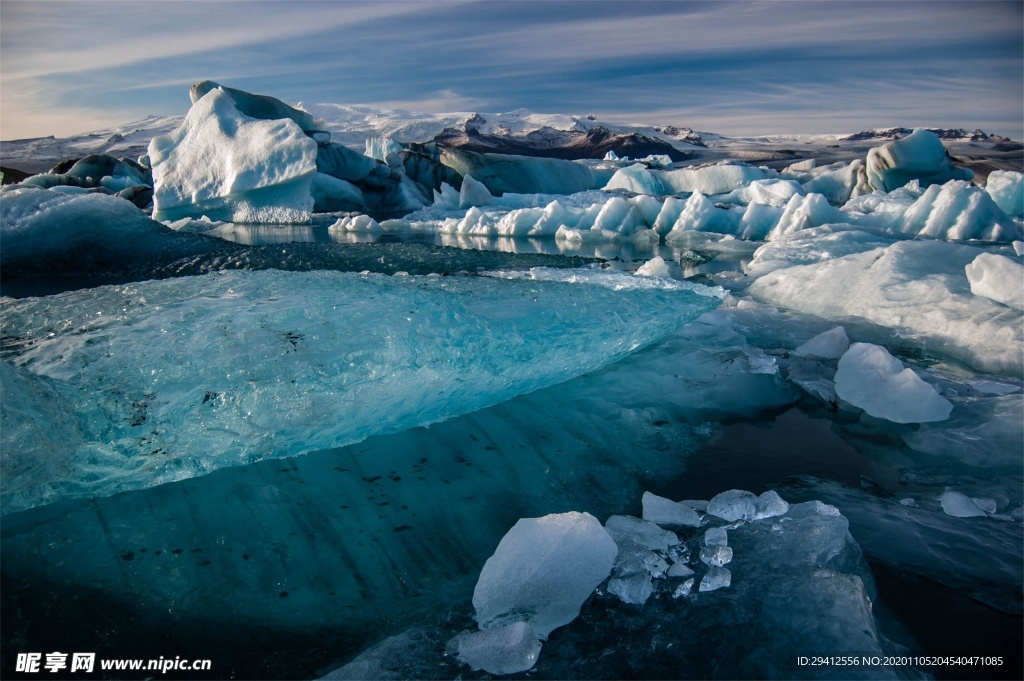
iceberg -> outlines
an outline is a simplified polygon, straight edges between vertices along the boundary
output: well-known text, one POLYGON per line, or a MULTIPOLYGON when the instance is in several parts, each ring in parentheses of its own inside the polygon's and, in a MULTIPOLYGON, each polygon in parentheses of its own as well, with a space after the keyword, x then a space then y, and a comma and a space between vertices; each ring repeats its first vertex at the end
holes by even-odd
POLYGON ((5 360, 36 375, 48 377, 72 405, 85 432, 85 444, 60 465, 45 448, 13 449, 4 441, 3 497, 5 513, 67 496, 104 495, 204 474, 221 467, 341 445, 378 433, 392 432, 474 410, 599 368, 673 332, 679 324, 715 306, 719 300, 687 290, 688 283, 593 271, 579 283, 504 280, 490 277, 393 277, 323 271, 289 272, 236 271, 72 292, 52 297, 2 301, 4 336, 20 340, 5 360), (16 476, 5 474, 23 461, 34 473, 16 476), (613 319, 592 315, 597 307, 617 309, 613 319), (46 472, 58 464, 69 474, 57 479, 46 472), (622 289, 617 282, 623 277, 645 285, 622 289))
POLYGON ((222 88, 214 88, 193 104, 180 127, 171 133, 154 137, 149 146, 154 185, 154 219, 169 220, 206 215, 212 219, 238 222, 291 223, 308 221, 313 207, 311 184, 317 168, 317 143, 291 118, 270 120, 251 118, 238 109, 232 96, 222 88))
POLYGON ((475 152, 458 149, 443 148, 439 161, 463 177, 470 175, 485 186, 492 195, 501 195, 507 193, 535 194, 539 193, 558 194, 572 194, 593 189, 599 189, 610 179, 611 171, 605 174, 580 163, 558 159, 475 152))
POLYGON ((1010 242, 1021 238, 1021 231, 984 190, 970 185, 963 181, 953 180, 942 184, 933 184, 904 212, 897 226, 897 230, 905 234, 947 240, 977 240, 999 242, 1010 242))
POLYGON ((540 640, 545 640, 552 630, 567 624, 577 617, 583 604, 593 591, 610 573, 618 551, 615 543, 598 521, 588 513, 571 512, 519 520, 502 539, 494 553, 485 563, 474 591, 472 601, 481 630, 495 629, 516 622, 526 622, 540 640))
POLYGON ((918 129, 906 137, 869 150, 866 161, 866 172, 868 181, 873 188, 888 192, 903 186, 912 180, 920 180, 922 185, 942 184, 950 180, 972 180, 973 171, 953 166, 949 155, 938 136, 928 130, 918 129))
POLYGON ((873 416, 898 423, 919 423, 946 420, 954 406, 932 387, 880 346, 866 343, 854 343, 839 361, 838 370, 835 376, 835 391, 840 398, 873 416))

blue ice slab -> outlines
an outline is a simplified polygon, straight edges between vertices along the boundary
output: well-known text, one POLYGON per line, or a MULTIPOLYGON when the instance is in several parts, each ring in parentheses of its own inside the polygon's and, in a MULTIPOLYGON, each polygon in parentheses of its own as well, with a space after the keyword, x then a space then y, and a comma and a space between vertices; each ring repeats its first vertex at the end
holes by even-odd
MULTIPOLYGON (((394 432, 476 410, 599 368, 656 341, 718 304, 718 298, 684 282, 653 285, 641 276, 633 287, 623 286, 624 275, 593 272, 576 282, 506 280, 484 277, 388 276, 330 272, 227 272, 2 302, 6 356, 19 380, 5 380, 2 472, 4 513, 67 497, 102 496, 205 474, 219 468, 353 443, 375 434, 394 432), (14 409, 25 393, 60 396, 74 411, 14 409), (26 432, 50 433, 57 422, 68 432, 58 447, 34 446, 26 432)), ((34 403, 60 403, 38 397, 34 403)))

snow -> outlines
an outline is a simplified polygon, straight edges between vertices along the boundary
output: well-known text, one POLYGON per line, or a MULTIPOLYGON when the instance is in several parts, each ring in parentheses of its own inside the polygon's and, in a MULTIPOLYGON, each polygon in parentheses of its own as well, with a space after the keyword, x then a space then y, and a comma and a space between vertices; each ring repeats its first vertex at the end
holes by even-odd
POLYGON ((993 253, 980 253, 965 269, 972 293, 998 302, 1018 310, 1024 311, 1024 264, 1005 256, 993 253))
POLYGON ((840 359, 835 379, 836 393, 840 398, 877 418, 882 418, 898 423, 918 423, 946 420, 953 408, 952 404, 938 393, 933 386, 925 382, 911 369, 907 368, 882 347, 866 343, 854 343, 840 359))
POLYGON ((545 640, 552 630, 567 624, 577 617, 581 606, 591 593, 610 573, 617 554, 616 544, 597 520, 588 513, 571 512, 519 520, 502 539, 494 553, 485 563, 473 593, 473 605, 480 628, 485 630, 498 628, 510 623, 521 622, 528 624, 539 639, 545 640))
POLYGON ((154 183, 154 219, 174 220, 190 216, 242 222, 307 222, 313 207, 311 185, 316 168, 317 144, 291 119, 261 120, 248 117, 237 108, 232 97, 220 89, 213 89, 193 104, 181 126, 175 132, 153 138, 149 147, 154 183))

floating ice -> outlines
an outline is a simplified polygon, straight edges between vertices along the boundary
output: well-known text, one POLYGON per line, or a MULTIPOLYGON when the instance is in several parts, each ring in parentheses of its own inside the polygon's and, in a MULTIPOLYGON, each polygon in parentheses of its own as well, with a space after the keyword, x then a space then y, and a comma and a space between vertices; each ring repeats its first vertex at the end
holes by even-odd
POLYGON ((780 497, 778 493, 773 490, 768 490, 757 497, 755 501, 755 519, 765 519, 783 515, 787 513, 790 507, 788 503, 780 497))
POLYGON ((691 577, 694 573, 694 570, 689 567, 684 561, 678 561, 672 565, 666 573, 668 577, 679 578, 691 577))
POLYGON ((838 326, 830 330, 817 335, 799 346, 794 350, 794 354, 830 359, 838 359, 849 349, 850 343, 844 327, 838 326))
POLYGON ((481 669, 491 674, 510 674, 526 671, 532 668, 539 657, 541 644, 528 623, 517 621, 501 627, 466 634, 457 638, 457 648, 459 656, 475 670, 481 669))
POLYGON ((480 153, 459 149, 444 148, 441 154, 442 164, 453 169, 462 176, 471 175, 486 187, 492 195, 500 195, 508 192, 530 194, 571 194, 601 187, 611 178, 612 170, 605 174, 580 163, 552 158, 539 158, 502 154, 480 153))
POLYGON ((666 278, 670 277, 670 268, 663 258, 656 256, 637 269, 636 274, 643 276, 666 278))
POLYGON ((618 170, 616 172, 604 187, 605 190, 613 190, 620 189, 640 194, 659 196, 667 193, 659 176, 649 170, 646 165, 638 163, 618 170))
POLYGON ((544 640, 552 630, 569 623, 578 616, 581 605, 610 573, 617 554, 615 543, 598 521, 588 513, 569 512, 519 520, 502 539, 494 553, 485 563, 472 598, 480 629, 493 629, 512 622, 526 622, 539 638, 544 640))
POLYGON ((721 567, 730 562, 733 556, 733 548, 726 546, 704 546, 700 552, 700 560, 707 565, 714 567, 721 567))
POLYGON ((729 569, 718 566, 712 566, 705 574, 701 580, 699 588, 700 592, 714 591, 723 588, 728 588, 731 584, 731 573, 729 569))
POLYGON ((730 490, 718 494, 710 500, 706 513, 730 522, 741 520, 753 520, 757 514, 756 505, 757 498, 752 492, 741 490, 730 490))
POLYGON ((313 206, 311 183, 316 169, 317 145, 292 119, 264 120, 252 118, 239 111, 230 95, 221 88, 211 90, 194 103, 181 126, 174 132, 153 138, 149 146, 154 183, 154 218, 160 220, 206 215, 214 219, 242 222, 303 222, 308 220, 313 206))
POLYGON ((704 542, 707 547, 719 546, 723 547, 728 545, 728 536, 726 528, 716 527, 706 530, 704 537, 704 542))
POLYGON ((665 498, 657 496, 649 492, 645 492, 642 498, 643 512, 643 520, 659 524, 673 526, 691 526, 696 527, 700 525, 700 519, 695 510, 684 504, 675 502, 665 498))
POLYGON ((359 188, 347 181, 339 179, 317 171, 314 175, 310 190, 314 203, 314 209, 318 212, 353 211, 361 211, 366 209, 365 199, 363 193, 359 188))
POLYGON ((972 293, 997 301, 1015 309, 1024 311, 1024 265, 1005 256, 992 253, 980 253, 965 269, 972 293))
POLYGON ((768 234, 766 240, 773 240, 794 232, 831 223, 845 222, 846 217, 840 210, 830 205, 824 196, 820 194, 795 194, 786 202, 784 210, 777 223, 768 234))
POLYGON ((825 196, 829 203, 836 205, 843 205, 852 198, 871 191, 868 184, 863 160, 858 159, 848 164, 840 162, 833 165, 812 169, 813 178, 803 182, 802 187, 807 194, 816 193, 825 196))
POLYGON ((985 186, 985 190, 1005 213, 1012 217, 1024 217, 1024 176, 1021 172, 998 170, 994 170, 988 175, 985 186))
MULTIPOLYGON (((34 373, 57 379, 58 390, 78 406, 87 444, 60 465, 69 472, 57 479, 49 474, 53 453, 39 448, 13 450, 4 444, 4 510, 11 511, 69 495, 103 495, 202 474, 225 466, 331 447, 470 411, 598 368, 673 331, 681 323, 716 305, 717 300, 687 292, 688 283, 621 275, 624 279, 674 285, 670 288, 579 285, 540 281, 507 281, 484 277, 389 277, 328 272, 234 271, 119 287, 104 287, 47 298, 3 301, 3 335, 24 340, 6 358, 34 373), (7 466, 36 461, 32 474, 6 475, 7 466), (594 315, 593 309, 616 309, 612 319, 594 315)), ((601 281, 602 272, 588 272, 583 281, 601 281)))
POLYGON ((490 205, 494 202, 494 198, 488 190, 486 186, 476 180, 470 175, 466 175, 463 179, 462 187, 460 191, 458 208, 464 209, 476 206, 485 206, 490 205))
POLYGON ((340 218, 329 227, 329 232, 368 232, 373 233, 382 231, 382 228, 377 221, 366 215, 361 214, 340 218))
POLYGON ((769 175, 768 171, 748 164, 727 162, 719 164, 702 166, 695 168, 684 168, 658 173, 667 190, 673 193, 690 192, 697 192, 707 195, 724 194, 746 186, 757 180, 766 179, 769 175))
MULTIPOLYGON (((780 267, 753 282, 748 290, 753 297, 762 301, 831 319, 858 315, 876 323, 914 334, 927 350, 944 354, 982 371, 1019 375, 1024 368, 1024 331, 1019 322, 1020 312, 972 294, 963 269, 983 251, 976 248, 935 241, 901 241, 887 246, 811 264, 782 268, 782 262, 771 266, 780 267)), ((796 259, 805 257, 793 250, 796 259)), ((778 257, 787 257, 784 253, 776 251, 778 257)))
POLYGON ((651 576, 646 570, 636 570, 623 574, 623 576, 610 579, 607 586, 607 591, 627 604, 642 605, 648 600, 653 593, 653 586, 651 576))
POLYGON ((291 106, 273 97, 249 93, 244 91, 224 86, 209 80, 205 80, 193 84, 190 89, 190 99, 194 105, 207 94, 212 91, 219 90, 231 98, 234 106, 240 112, 250 118, 264 120, 280 120, 285 119, 292 120, 303 131, 308 133, 322 130, 322 121, 318 121, 309 113, 291 106))
POLYGON ((672 596, 676 598, 687 596, 691 592, 695 582, 694 578, 690 578, 685 581, 674 590, 672 596))
POLYGON ((866 343, 854 343, 840 360, 835 378, 836 393, 839 397, 875 417, 886 419, 898 423, 917 423, 946 420, 953 408, 949 401, 939 395, 934 387, 923 381, 910 369, 880 346, 866 343))
POLYGON ((867 177, 872 187, 888 192, 903 186, 912 180, 921 180, 923 184, 940 184, 952 179, 961 180, 969 180, 973 178, 973 172, 953 166, 948 153, 939 138, 933 133, 919 128, 906 137, 869 150, 866 162, 867 177))
POLYGON ((975 517, 982 517, 987 515, 986 511, 973 499, 959 492, 948 490, 940 496, 940 502, 944 513, 951 516, 960 518, 975 517))
POLYGON ((653 522, 642 520, 631 516, 613 515, 606 521, 605 528, 617 543, 621 539, 630 540, 650 550, 658 550, 663 551, 680 543, 678 537, 672 532, 661 528, 653 522))

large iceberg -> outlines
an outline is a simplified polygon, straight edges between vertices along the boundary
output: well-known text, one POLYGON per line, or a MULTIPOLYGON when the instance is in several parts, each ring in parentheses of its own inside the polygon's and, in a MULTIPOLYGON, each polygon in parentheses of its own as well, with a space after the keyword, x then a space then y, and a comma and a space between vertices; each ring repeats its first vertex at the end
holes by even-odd
POLYGON ((671 333, 678 325, 717 305, 717 298, 695 293, 691 284, 611 273, 593 272, 580 284, 473 277, 380 276, 329 272, 237 271, 68 293, 55 297, 3 301, 3 332, 17 351, 6 358, 36 376, 52 379, 54 389, 77 407, 84 443, 61 466, 79 475, 57 478, 50 476, 52 452, 36 448, 14 449, 5 444, 4 471, 25 465, 33 472, 3 476, 5 512, 69 495, 102 495, 206 473, 218 468, 353 442, 375 433, 394 431, 475 409, 596 369, 671 333), (592 315, 598 309, 616 309, 613 318, 592 315), (621 278, 637 281, 630 289, 618 285, 621 278))
POLYGON ((220 87, 206 93, 194 103, 182 124, 175 132, 153 138, 149 147, 154 183, 154 217, 159 220, 172 220, 190 216, 232 221, 274 223, 308 221, 313 207, 311 185, 317 166, 317 143, 291 118, 268 120, 253 118, 240 111, 231 95, 220 87))
POLYGON ((906 137, 869 150, 866 162, 867 179, 872 187, 888 192, 898 188, 913 180, 920 180, 923 185, 944 183, 951 179, 962 180, 969 180, 973 178, 973 171, 953 166, 949 155, 938 136, 928 130, 918 129, 906 137))

